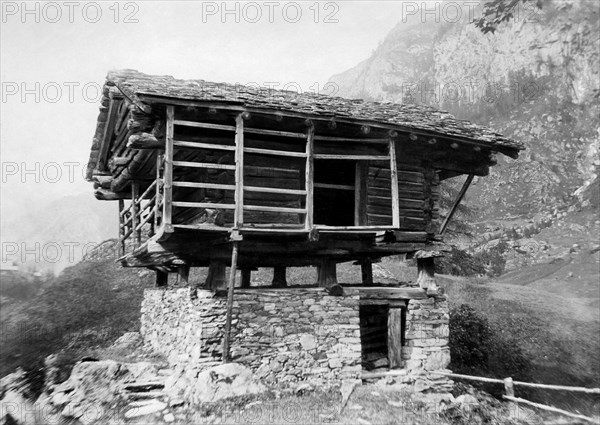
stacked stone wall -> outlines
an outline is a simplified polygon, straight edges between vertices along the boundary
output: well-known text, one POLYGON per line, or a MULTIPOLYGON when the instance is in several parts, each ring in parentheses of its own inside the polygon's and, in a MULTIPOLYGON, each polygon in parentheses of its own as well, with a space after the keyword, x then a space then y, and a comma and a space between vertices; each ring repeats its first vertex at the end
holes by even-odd
MULTIPOLYGON (((324 288, 252 288, 248 289, 236 289, 232 312, 231 347, 232 360, 250 367, 259 378, 270 384, 286 384, 299 381, 324 383, 359 377, 361 372, 361 349, 359 307, 360 303, 359 290, 345 287, 343 297, 330 296, 324 288)), ((207 290, 179 289, 147 289, 142 306, 142 334, 146 342, 156 351, 165 355, 171 365, 175 365, 192 381, 202 369, 220 362, 225 322, 226 298, 207 290)), ((406 382, 414 382, 416 377, 424 374, 433 379, 429 371, 446 369, 451 359, 448 341, 449 321, 448 302, 444 296, 407 301, 405 345, 402 349, 402 357, 407 373, 406 382)))

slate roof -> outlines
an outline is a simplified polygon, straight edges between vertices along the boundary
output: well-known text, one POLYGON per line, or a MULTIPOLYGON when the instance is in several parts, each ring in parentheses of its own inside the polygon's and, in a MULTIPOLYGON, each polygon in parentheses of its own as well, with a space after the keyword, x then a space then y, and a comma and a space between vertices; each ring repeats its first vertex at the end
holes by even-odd
POLYGON ((483 142, 495 146, 523 150, 524 144, 503 136, 489 128, 477 125, 464 120, 456 119, 453 115, 427 106, 386 102, 370 102, 358 99, 348 99, 311 93, 303 93, 222 83, 209 82, 204 80, 186 80, 176 79, 170 76, 159 76, 147 75, 134 70, 119 70, 108 73, 107 80, 116 85, 124 94, 133 99, 138 99, 138 95, 151 95, 181 99, 229 103, 252 108, 265 108, 305 114, 327 118, 332 117, 379 122, 383 124, 394 125, 404 128, 437 133, 443 135, 483 142))

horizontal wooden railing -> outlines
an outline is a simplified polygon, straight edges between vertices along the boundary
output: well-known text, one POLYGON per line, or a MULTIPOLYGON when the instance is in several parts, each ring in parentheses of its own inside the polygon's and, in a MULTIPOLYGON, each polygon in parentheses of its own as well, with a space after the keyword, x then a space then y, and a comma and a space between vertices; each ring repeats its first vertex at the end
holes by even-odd
POLYGON ((503 395, 503 398, 515 403, 521 403, 544 410, 552 412, 596 424, 600 424, 600 420, 592 418, 579 414, 574 413, 561 409, 555 407, 537 403, 525 399, 519 398, 514 396, 514 386, 520 386, 524 387, 573 392, 577 392, 589 394, 600 394, 600 388, 592 388, 569 386, 545 384, 534 383, 518 381, 513 381, 512 378, 499 379, 468 375, 437 371, 433 371, 432 373, 453 378, 463 379, 481 382, 502 384, 504 385, 506 394, 503 395))

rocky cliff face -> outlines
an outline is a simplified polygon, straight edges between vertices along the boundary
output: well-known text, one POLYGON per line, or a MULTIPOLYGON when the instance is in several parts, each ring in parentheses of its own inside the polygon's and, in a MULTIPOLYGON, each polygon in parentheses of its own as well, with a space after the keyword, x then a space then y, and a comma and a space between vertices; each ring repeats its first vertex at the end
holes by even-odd
POLYGON ((502 158, 489 176, 476 182, 467 201, 471 207, 477 207, 479 217, 497 218, 509 215, 531 215, 552 210, 594 197, 594 190, 586 190, 598 177, 598 139, 600 132, 599 72, 598 5, 593 2, 555 1, 544 2, 542 9, 532 9, 502 26, 493 34, 484 34, 466 19, 466 13, 460 22, 435 22, 435 17, 428 15, 415 24, 399 23, 368 59, 349 70, 331 77, 330 81, 338 85, 338 95, 363 99, 427 104, 449 111, 458 117, 489 126, 506 135, 524 142, 528 148, 516 162, 502 158))

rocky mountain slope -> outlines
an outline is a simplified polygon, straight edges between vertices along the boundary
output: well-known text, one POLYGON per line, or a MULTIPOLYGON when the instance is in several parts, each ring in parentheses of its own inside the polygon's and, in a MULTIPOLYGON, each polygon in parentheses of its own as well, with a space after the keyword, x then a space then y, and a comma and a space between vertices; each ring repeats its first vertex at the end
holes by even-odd
POLYGON ((436 22, 432 15, 422 15, 422 22, 397 24, 371 56, 351 69, 331 77, 330 81, 339 87, 338 96, 373 100, 428 104, 448 111, 463 119, 490 126, 501 133, 526 143, 527 149, 516 162, 502 158, 487 178, 479 179, 469 193, 468 202, 483 218, 497 218, 509 215, 524 215, 530 217, 534 214, 572 205, 585 190, 598 176, 598 138, 600 133, 599 70, 599 5, 594 2, 571 2, 554 0, 543 3, 542 8, 532 12, 535 19, 514 19, 500 26, 495 33, 484 34, 464 17, 458 22, 436 22))

